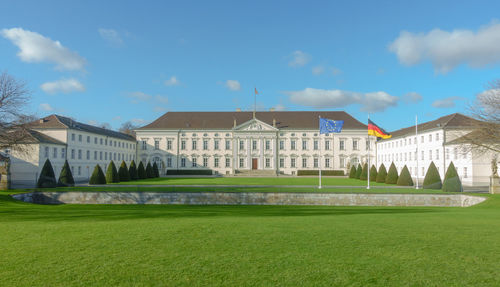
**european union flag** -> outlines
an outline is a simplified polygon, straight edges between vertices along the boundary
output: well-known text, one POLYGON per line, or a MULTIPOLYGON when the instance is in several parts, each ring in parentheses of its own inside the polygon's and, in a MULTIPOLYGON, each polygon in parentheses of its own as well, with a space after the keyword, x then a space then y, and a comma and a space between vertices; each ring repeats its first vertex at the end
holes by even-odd
POLYGON ((342 129, 344 121, 342 120, 338 121, 322 118, 320 118, 319 124, 320 134, 335 133, 340 133, 342 129))

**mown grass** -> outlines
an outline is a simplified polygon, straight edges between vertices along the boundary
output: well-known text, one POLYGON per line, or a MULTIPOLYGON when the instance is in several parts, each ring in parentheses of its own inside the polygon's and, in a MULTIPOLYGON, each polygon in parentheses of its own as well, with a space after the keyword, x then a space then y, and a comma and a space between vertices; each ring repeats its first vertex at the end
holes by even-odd
POLYGON ((28 204, 15 201, 5 192, 0 192, 0 286, 347 286, 500 286, 500 243, 500 196, 491 194, 486 202, 470 208, 390 207, 260 206, 175 206, 113 205, 67 205, 47 206, 28 204))

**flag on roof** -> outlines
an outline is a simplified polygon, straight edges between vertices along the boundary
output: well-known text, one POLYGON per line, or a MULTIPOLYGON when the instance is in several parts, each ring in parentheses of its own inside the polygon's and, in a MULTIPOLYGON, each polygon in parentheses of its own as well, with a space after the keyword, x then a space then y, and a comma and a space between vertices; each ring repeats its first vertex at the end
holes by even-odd
POLYGON ((340 133, 342 129, 344 121, 342 120, 337 121, 323 118, 320 118, 319 124, 320 134, 335 133, 340 133))
POLYGON ((385 139, 391 138, 393 136, 387 132, 383 129, 378 126, 373 122, 369 119, 368 122, 368 135, 370 135, 385 139))

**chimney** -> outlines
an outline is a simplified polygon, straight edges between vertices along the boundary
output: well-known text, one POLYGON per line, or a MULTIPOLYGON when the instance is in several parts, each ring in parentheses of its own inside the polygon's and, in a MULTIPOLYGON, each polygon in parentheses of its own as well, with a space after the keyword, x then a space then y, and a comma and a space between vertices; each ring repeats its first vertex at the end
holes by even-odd
POLYGON ((273 106, 271 109, 270 107, 270 112, 274 112, 275 110, 275 108, 273 106))
POLYGON ((233 125, 234 129, 237 125, 236 119, 234 119, 233 125))
POLYGON ((277 119, 273 118, 273 127, 276 127, 276 120, 277 119))

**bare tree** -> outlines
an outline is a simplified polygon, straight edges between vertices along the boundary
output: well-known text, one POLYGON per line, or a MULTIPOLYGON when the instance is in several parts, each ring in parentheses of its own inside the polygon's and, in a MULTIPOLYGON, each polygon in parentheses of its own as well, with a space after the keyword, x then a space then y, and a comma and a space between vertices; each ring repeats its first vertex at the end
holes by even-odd
POLYGON ((18 80, 5 72, 0 73, 0 150, 4 150, 16 146, 24 141, 28 136, 27 131, 29 127, 29 123, 33 121, 34 117, 26 115, 23 110, 30 100, 30 91, 28 90, 24 81, 18 80))
POLYGON ((133 136, 135 136, 134 128, 135 129, 139 127, 135 125, 131 123, 133 122, 128 121, 126 123, 125 121, 119 129, 119 133, 120 132, 133 136))

